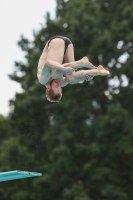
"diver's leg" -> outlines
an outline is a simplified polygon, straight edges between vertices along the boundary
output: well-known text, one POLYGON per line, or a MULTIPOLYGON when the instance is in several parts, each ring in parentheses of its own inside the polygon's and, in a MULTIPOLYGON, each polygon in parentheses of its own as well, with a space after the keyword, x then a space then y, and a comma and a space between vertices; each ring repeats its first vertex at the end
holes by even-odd
POLYGON ((91 69, 96 69, 96 67, 90 62, 89 61, 87 57, 86 56, 81 59, 77 61, 75 61, 74 56, 74 49, 73 44, 69 44, 67 48, 66 52, 64 56, 64 67, 69 67, 67 66, 74 68, 75 70, 81 68, 85 67, 91 69))

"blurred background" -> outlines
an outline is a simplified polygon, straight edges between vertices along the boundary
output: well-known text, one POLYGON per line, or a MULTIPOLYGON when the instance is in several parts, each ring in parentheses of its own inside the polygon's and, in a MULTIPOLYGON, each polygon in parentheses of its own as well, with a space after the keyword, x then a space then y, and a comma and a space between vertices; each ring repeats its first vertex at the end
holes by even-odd
POLYGON ((17 44, 19 40, 21 35, 25 35, 28 39, 33 40, 34 36, 33 35, 33 31, 37 31, 42 26, 40 25, 46 23, 45 17, 47 12, 49 12, 52 20, 53 19, 55 18, 56 1, 54 0, 50 0, 46 3, 45 1, 41 0, 36 1, 28 0, 29 1, 23 0, 24 1, 20 0, 19 1, 15 0, 10 1, 6 0, 0 0, 0 22, 1 26, 0 49, 1 55, 0 64, 1 68, 0 79, 2 84, 0 86, 0 91, 2 91, 0 107, 0 113, 7 116, 9 111, 10 111, 9 102, 8 104, 9 99, 13 98, 16 92, 18 92, 22 91, 21 86, 20 84, 19 84, 15 81, 10 80, 8 76, 13 71, 14 67, 14 61, 17 60, 23 60, 24 63, 24 51, 23 53, 17 44), (4 89, 3 87, 4 84, 4 89))
MULTIPOLYGON (((126 1, 84 0, 57 0, 51 2, 51 9, 53 4, 53 10, 45 10, 45 5, 38 4, 42 9, 39 16, 40 21, 33 31, 31 26, 32 36, 24 32, 28 22, 28 18, 32 22, 34 16, 36 19, 36 12, 32 13, 28 6, 28 15, 25 19, 25 23, 21 25, 22 30, 18 39, 19 56, 14 57, 14 65, 10 64, 8 72, 10 81, 17 85, 16 92, 13 97, 9 100, 9 111, 5 114, 1 113, 0 118, 0 172, 16 170, 16 169, 43 173, 42 177, 4 182, 0 182, 0 200, 37 200, 113 200, 133 200, 132 186, 133 180, 133 116, 132 112, 133 108, 132 98, 133 92, 133 72, 132 68, 133 60, 133 31, 133 2, 130 0, 126 1), (58 103, 51 103, 46 100, 45 95, 45 87, 38 82, 36 74, 38 61, 47 40, 54 35, 62 35, 70 38, 75 48, 75 59, 77 60, 86 55, 92 63, 96 66, 100 64, 110 71, 110 76, 106 77, 96 77, 91 81, 68 86, 63 89, 63 99, 58 103)), ((10 16, 8 16, 9 23, 11 27, 9 31, 2 29, 5 36, 1 36, 3 39, 8 50, 7 55, 7 61, 9 53, 13 51, 8 42, 11 31, 15 27, 11 26, 10 16)), ((23 17, 25 15, 28 2, 23 2, 23 17)), ((9 92, 4 86, 1 90, 1 96, 9 92)), ((31 4, 31 9, 39 9, 31 4)), ((2 72, 5 68, 1 66, 2 72)), ((1 1, 2 6, 5 1, 1 1)), ((5 81, 0 81, 3 85, 5 81)))

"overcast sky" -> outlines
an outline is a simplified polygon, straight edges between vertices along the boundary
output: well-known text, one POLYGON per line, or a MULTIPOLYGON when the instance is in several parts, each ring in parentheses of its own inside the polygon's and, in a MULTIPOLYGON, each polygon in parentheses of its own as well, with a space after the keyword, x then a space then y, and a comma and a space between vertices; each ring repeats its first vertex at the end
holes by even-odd
POLYGON ((8 78, 8 74, 11 74, 14 70, 14 61, 23 61, 23 53, 17 45, 18 40, 20 39, 20 35, 22 34, 27 38, 32 41, 33 35, 32 34, 33 30, 39 30, 41 27, 40 23, 44 23, 44 17, 47 11, 50 12, 52 18, 56 17, 55 16, 56 1, 54 0, 0 0, 0 55, 1 53, 0 60, 0 70, 1 68, 0 75, 0 114, 7 115, 8 115, 9 110, 8 101, 14 97, 16 92, 20 92, 21 90, 20 85, 13 81, 12 81, 8 78))

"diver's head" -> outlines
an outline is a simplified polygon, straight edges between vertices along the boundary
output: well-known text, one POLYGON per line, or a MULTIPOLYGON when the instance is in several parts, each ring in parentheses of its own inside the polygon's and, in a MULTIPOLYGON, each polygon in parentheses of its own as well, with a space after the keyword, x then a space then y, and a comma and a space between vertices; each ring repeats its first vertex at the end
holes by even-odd
POLYGON ((53 79, 55 80, 52 80, 50 84, 46 87, 46 94, 47 100, 49 100, 51 102, 59 102, 62 97, 62 89, 58 80, 57 79, 53 79))

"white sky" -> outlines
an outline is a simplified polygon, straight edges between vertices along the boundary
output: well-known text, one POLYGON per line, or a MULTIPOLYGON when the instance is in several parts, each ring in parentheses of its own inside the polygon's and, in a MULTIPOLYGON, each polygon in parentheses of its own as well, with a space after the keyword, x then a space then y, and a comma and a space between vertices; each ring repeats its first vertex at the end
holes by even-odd
POLYGON ((17 45, 17 43, 20 39, 20 35, 22 34, 27 38, 32 41, 33 35, 32 34, 33 30, 38 30, 42 27, 41 26, 40 24, 45 22, 44 19, 45 16, 47 11, 48 11, 53 19, 55 16, 56 1, 54 0, 0 0, 0 56, 0 93, 0 114, 7 115, 8 115, 9 110, 8 101, 14 97, 16 92, 20 92, 21 90, 20 85, 17 83, 9 79, 8 76, 10 73, 11 75, 14 70, 14 61, 22 61, 24 60, 23 53, 17 45))

